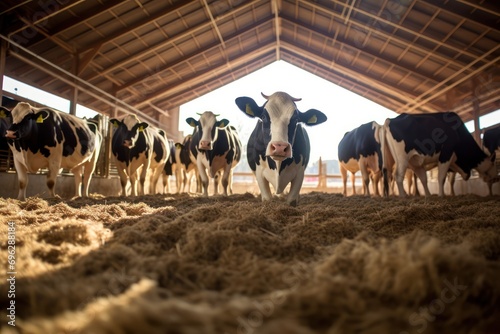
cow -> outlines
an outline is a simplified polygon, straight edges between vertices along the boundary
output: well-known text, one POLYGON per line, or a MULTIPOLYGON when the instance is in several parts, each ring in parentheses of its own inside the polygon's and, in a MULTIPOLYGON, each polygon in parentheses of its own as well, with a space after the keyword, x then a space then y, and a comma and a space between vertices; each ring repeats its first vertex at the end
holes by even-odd
POLYGON ((178 162, 178 166, 176 170, 176 177, 177 193, 184 192, 186 191, 186 185, 188 193, 191 188, 191 184, 193 177, 197 180, 196 191, 201 193, 201 183, 199 177, 198 169, 196 165, 196 159, 191 153, 190 148, 192 139, 192 135, 190 134, 185 136, 182 143, 175 143, 176 150, 175 148, 176 161, 178 162))
POLYGON ((259 119, 248 141, 247 148, 247 160, 257 180, 261 194, 262 201, 270 200, 272 196, 269 183, 272 184, 277 195, 282 194, 286 187, 291 184, 286 200, 289 205, 294 206, 298 205, 300 190, 303 182, 305 170, 309 161, 310 153, 310 142, 306 131, 303 125, 315 126, 324 122, 328 119, 323 113, 315 109, 310 109, 305 112, 300 112, 295 103, 301 99, 292 97, 284 92, 276 92, 269 96, 261 93, 267 101, 260 107, 251 97, 238 97, 235 101, 240 110, 250 117, 259 119))
POLYGON ((25 102, 20 102, 8 113, 3 108, 3 114, 10 118, 11 124, 5 134, 14 157, 14 164, 17 172, 19 185, 18 200, 25 200, 28 181, 28 173, 34 173, 43 168, 48 168, 47 181, 46 183, 52 197, 55 197, 55 187, 57 176, 61 168, 70 169, 74 175, 75 183, 75 197, 82 197, 82 173, 83 175, 83 196, 88 197, 89 186, 99 153, 102 140, 102 136, 95 126, 75 116, 46 107, 36 108, 25 102))
POLYGON ((380 139, 381 131, 381 126, 374 121, 366 123, 351 131, 347 132, 339 143, 338 148, 338 154, 340 171, 342 176, 343 184, 343 195, 346 196, 347 192, 346 181, 347 183, 347 171, 351 172, 353 193, 356 194, 354 181, 356 172, 361 170, 363 182, 363 191, 365 195, 370 195, 369 189, 368 185, 371 177, 373 181, 373 187, 375 195, 380 195, 378 185, 382 172, 382 159, 380 139))
POLYGON ((8 116, 6 115, 10 114, 10 109, 0 105, 0 171, 4 171, 8 170, 12 167, 11 162, 9 158, 9 154, 10 150, 7 139, 4 136, 7 130, 10 126, 10 121, 8 116))
POLYGON ((170 152, 166 135, 163 131, 145 122, 141 122, 137 116, 132 114, 124 117, 121 121, 115 118, 109 120, 115 129, 112 139, 112 152, 115 158, 122 189, 122 196, 127 196, 126 189, 129 177, 131 184, 131 196, 137 196, 137 177, 140 170, 140 196, 145 193, 144 185, 149 172, 149 194, 156 194, 156 186, 164 168, 164 166, 169 157, 170 152))
POLYGON ((221 180, 223 189, 223 195, 228 196, 228 189, 232 195, 232 178, 233 170, 240 160, 242 152, 242 146, 237 132, 235 128, 228 125, 229 121, 226 119, 216 120, 217 115, 210 111, 206 111, 200 114, 199 120, 189 117, 185 121, 194 128, 190 145, 190 151, 196 162, 201 182, 203 195, 208 197, 208 187, 209 177, 214 179, 214 194, 218 194, 218 184, 221 180))
MULTIPOLYGON (((411 168, 422 182, 426 196, 430 195, 427 183, 426 169, 430 166, 437 163, 438 171, 439 196, 444 196, 444 183, 448 170, 459 172, 464 180, 468 180, 472 169, 476 169, 486 183, 497 179, 496 169, 491 160, 477 144, 458 115, 453 112, 441 112, 431 114, 402 114, 392 119, 387 119, 384 124, 385 138, 384 142, 395 161, 395 177, 400 197, 406 195, 403 185, 403 180, 407 167, 411 168)), ((384 176, 387 167, 384 161, 384 176)))

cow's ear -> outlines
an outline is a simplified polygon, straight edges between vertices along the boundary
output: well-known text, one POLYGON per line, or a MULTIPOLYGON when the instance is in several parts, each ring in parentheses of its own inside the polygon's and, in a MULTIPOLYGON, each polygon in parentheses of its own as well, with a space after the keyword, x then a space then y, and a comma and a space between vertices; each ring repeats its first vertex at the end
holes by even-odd
POLYGON ((6 118, 10 116, 11 114, 10 110, 4 107, 0 107, 0 118, 6 118))
POLYGON ((148 123, 142 122, 143 123, 139 123, 138 130, 140 131, 144 131, 149 125, 148 123))
POLYGON ((224 128, 225 127, 229 124, 229 120, 225 119, 223 119, 221 120, 216 122, 216 126, 220 128, 224 128))
POLYGON ((37 113, 36 113, 32 116, 36 121, 36 123, 42 124, 45 120, 46 119, 49 117, 49 113, 47 111, 43 110, 42 110, 37 113))
POLYGON ((110 122, 111 123, 112 123, 114 128, 118 128, 120 125, 121 123, 122 122, 114 118, 109 120, 110 122))
POLYGON ((323 123, 327 120, 327 116, 320 111, 315 109, 309 109, 309 110, 303 113, 301 113, 301 121, 307 125, 312 126, 323 123))
POLYGON ((188 124, 192 127, 196 127, 199 123, 198 121, 191 117, 190 117, 186 119, 187 124, 188 124))
POLYGON ((260 117, 262 113, 262 107, 259 107, 253 99, 248 97, 237 97, 235 101, 240 110, 244 112, 247 116, 254 118, 255 117, 260 117))

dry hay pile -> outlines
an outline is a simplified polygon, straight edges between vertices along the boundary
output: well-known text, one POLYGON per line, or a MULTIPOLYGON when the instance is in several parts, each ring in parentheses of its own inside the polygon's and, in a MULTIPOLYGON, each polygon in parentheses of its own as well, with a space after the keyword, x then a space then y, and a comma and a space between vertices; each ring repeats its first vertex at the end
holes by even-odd
POLYGON ((13 221, 16 227, 16 272, 15 292, 16 328, 7 325, 8 285, 3 281, 0 287, 1 319, 2 330, 7 333, 243 333, 496 333, 500 330, 500 198, 468 196, 437 198, 367 198, 359 196, 345 198, 336 194, 314 193, 304 194, 298 207, 288 207, 281 198, 267 203, 248 193, 226 197, 203 198, 191 195, 147 196, 131 199, 98 197, 68 201, 32 198, 23 203, 12 199, 0 199, 1 245, 0 268, 7 269, 7 223, 13 221))

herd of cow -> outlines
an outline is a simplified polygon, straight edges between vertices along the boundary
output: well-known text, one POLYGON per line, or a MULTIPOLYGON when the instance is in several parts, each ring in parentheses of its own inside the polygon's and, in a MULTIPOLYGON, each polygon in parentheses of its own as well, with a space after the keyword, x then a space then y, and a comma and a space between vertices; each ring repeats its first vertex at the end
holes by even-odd
POLYGON ((392 119, 387 119, 383 126, 371 121, 345 134, 338 147, 340 168, 343 181, 343 193, 346 194, 347 171, 351 172, 354 193, 354 175, 357 171, 361 171, 363 182, 363 192, 369 195, 369 184, 371 179, 375 194, 379 194, 379 180, 384 179, 384 194, 388 195, 393 189, 392 182, 397 183, 397 190, 400 195, 407 195, 402 182, 406 176, 410 189, 415 175, 414 193, 418 191, 416 184, 416 176, 421 181, 426 196, 430 195, 427 180, 427 171, 436 167, 438 168, 438 191, 440 196, 444 196, 444 185, 446 177, 450 173, 451 194, 454 195, 453 184, 456 173, 459 173, 464 180, 468 180, 474 168, 488 185, 490 196, 492 192, 492 184, 500 180, 495 163, 496 159, 496 151, 500 146, 500 126, 484 132, 483 139, 483 148, 479 146, 458 115, 453 112, 438 112, 426 114, 402 114, 392 119))
MULTIPOLYGON (((491 189, 491 183, 499 181, 495 164, 495 151, 500 145, 500 127, 485 133, 482 150, 454 112, 441 113, 412 115, 402 114, 380 125, 375 122, 364 124, 346 134, 339 144, 339 162, 346 195, 347 170, 353 174, 361 170, 364 192, 369 195, 369 183, 371 178, 375 194, 379 194, 379 182, 384 179, 383 192, 388 196, 391 182, 395 180, 400 195, 406 195, 403 180, 410 170, 421 180, 426 195, 431 195, 427 186, 426 171, 438 166, 439 195, 444 195, 443 186, 447 172, 460 173, 465 180, 469 178, 472 169, 476 169, 491 189)), ((193 133, 185 137, 181 144, 168 139, 165 132, 141 120, 136 115, 127 115, 122 120, 110 119, 114 129, 112 140, 112 151, 120 178, 123 196, 130 180, 131 195, 145 194, 145 184, 149 181, 149 194, 155 194, 158 181, 162 178, 164 191, 170 192, 168 175, 176 175, 177 191, 185 190, 190 178, 197 177, 197 190, 207 197, 209 180, 214 179, 214 192, 218 194, 218 186, 222 184, 224 196, 232 193, 232 174, 242 155, 242 146, 236 130, 227 119, 217 120, 218 115, 206 110, 198 119, 187 118, 186 122, 194 128, 193 133)), ((62 168, 71 170, 75 177, 75 196, 88 196, 89 185, 101 147, 102 137, 94 122, 48 108, 36 108, 22 101, 11 110, 0 107, 0 132, 7 140, 13 155, 19 183, 18 199, 25 200, 29 173, 37 172, 41 168, 48 168, 47 186, 54 197, 56 178, 62 168)), ((238 97, 235 101, 239 109, 248 116, 258 121, 247 143, 247 161, 256 178, 263 202, 272 198, 271 184, 276 194, 281 194, 290 185, 286 201, 291 205, 297 205, 310 153, 310 142, 304 125, 313 126, 326 122, 327 117, 315 108, 301 113, 294 102, 301 101, 283 92, 277 92, 269 96, 262 94, 266 101, 261 107, 250 97, 238 97)))

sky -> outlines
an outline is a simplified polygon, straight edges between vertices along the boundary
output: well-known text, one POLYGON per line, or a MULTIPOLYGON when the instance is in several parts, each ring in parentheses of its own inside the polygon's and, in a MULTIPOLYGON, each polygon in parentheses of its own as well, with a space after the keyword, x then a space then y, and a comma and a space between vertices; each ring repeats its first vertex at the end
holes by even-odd
MULTIPOLYGON (((245 148, 250 135, 257 121, 245 115, 235 104, 235 99, 240 96, 247 96, 253 98, 260 106, 266 101, 261 95, 261 91, 268 96, 277 91, 283 91, 302 100, 296 103, 299 110, 304 112, 312 108, 322 111, 328 118, 327 122, 311 127, 306 127, 311 143, 311 162, 317 161, 320 156, 323 160, 338 159, 337 147, 340 141, 345 133, 367 122, 375 121, 382 125, 386 118, 392 118, 398 115, 394 112, 358 95, 286 62, 282 61, 277 61, 227 85, 185 104, 180 107, 179 128, 185 134, 191 133, 192 129, 184 120, 189 117, 197 118, 199 113, 210 111, 220 115, 218 119, 225 118, 238 130, 242 142, 245 148)), ((8 77, 4 77, 4 90, 20 95, 62 111, 69 112, 69 101, 18 82, 8 77)), ((487 127, 494 124, 500 123, 500 110, 480 118, 481 127, 487 127)), ((77 117, 92 117, 97 113, 78 104, 77 109, 77 117)), ((467 122, 468 131, 473 131, 473 122, 467 122)))
POLYGON ((326 122, 312 127, 306 127, 311 143, 311 156, 310 161, 317 161, 321 155, 322 160, 338 159, 337 147, 340 141, 346 132, 372 120, 382 123, 388 118, 396 117, 397 114, 360 96, 286 62, 282 61, 277 61, 236 81, 181 106, 180 111, 180 128, 185 134, 192 133, 192 128, 184 121, 188 117, 199 117, 195 114, 210 111, 220 115, 218 119, 225 118, 239 130, 241 142, 246 146, 249 137, 257 121, 245 115, 235 104, 235 99, 240 96, 247 96, 253 98, 258 105, 263 105, 266 100, 262 97, 261 92, 268 95, 278 91, 283 91, 296 98, 303 99, 295 104, 302 113, 313 108, 322 111, 328 118, 326 122))

